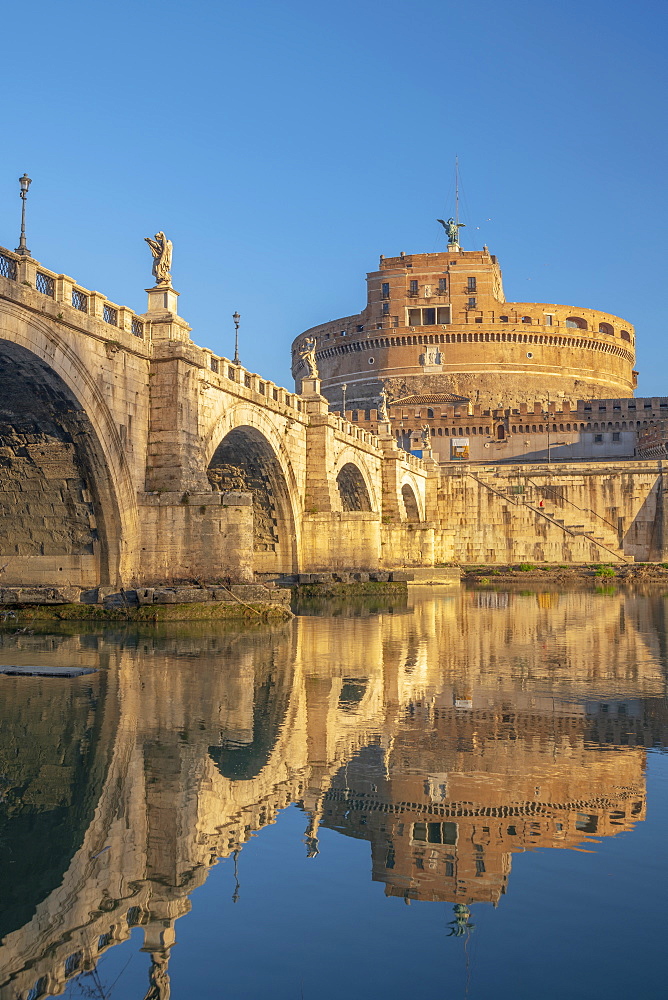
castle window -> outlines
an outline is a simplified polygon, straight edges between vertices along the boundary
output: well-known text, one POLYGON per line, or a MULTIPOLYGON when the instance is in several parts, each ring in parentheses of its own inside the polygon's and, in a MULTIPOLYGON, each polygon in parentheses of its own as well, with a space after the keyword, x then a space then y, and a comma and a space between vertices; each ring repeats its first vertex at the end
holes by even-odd
POLYGON ((607 323, 603 322, 599 323, 598 330, 599 333, 605 334, 610 336, 614 336, 614 330, 612 326, 607 323))
POLYGON ((473 309, 477 308, 477 306, 476 299, 472 297, 468 299, 468 308, 473 308, 473 309))
POLYGON ((597 443, 602 443, 603 441, 603 434, 599 433, 598 433, 594 435, 594 442, 597 443))
POLYGON ((419 309, 408 309, 408 326, 418 326, 422 325, 422 317, 421 319, 422 311, 419 309))
POLYGON ((381 294, 383 299, 386 299, 390 297, 390 287, 389 282, 383 282, 381 288, 381 294))
POLYGON ((436 325, 436 310, 433 308, 426 308, 422 310, 423 318, 422 325, 436 325))
MULTIPOLYGON (((483 318, 481 317, 476 317, 475 320, 476 323, 482 324, 483 320, 483 318)), ((476 338, 477 340, 477 335, 476 338)))
POLYGON ((525 324, 531 324, 533 319, 529 316, 522 316, 521 322, 525 324))
POLYGON ((503 315, 499 317, 501 323, 508 323, 510 317, 503 315))
POLYGON ((359 332, 363 332, 364 330, 364 326, 362 325, 357 325, 356 329, 358 333, 359 332))
POLYGON ((439 282, 438 289, 440 294, 447 292, 447 277, 439 278, 439 282))
POLYGON ((544 325, 548 326, 552 326, 553 324, 553 315, 551 314, 545 314, 545 320, 544 325))
POLYGON ((409 296, 418 296, 418 279, 411 279, 409 285, 409 296))
POLYGON ((612 441, 615 442, 619 442, 621 439, 621 435, 619 431, 616 431, 612 433, 612 441))
POLYGON ((470 276, 467 280, 467 290, 470 292, 477 292, 477 282, 476 277, 470 276))
POLYGON ((626 330, 622 330, 620 334, 622 340, 629 341, 631 340, 630 335, 626 330))
POLYGON ((389 315, 389 312, 390 306, 389 302, 383 302, 382 305, 382 315, 384 316, 389 315))
POLYGON ((427 418, 433 418, 434 416, 434 412, 432 408, 428 408, 427 411, 427 418))
POLYGON ((375 361, 374 357, 369 357, 368 362, 369 365, 373 365, 375 362, 375 361))
POLYGON ((565 322, 566 327, 576 329, 588 330, 587 322, 583 319, 579 317, 568 317, 565 322))
POLYGON ((496 434, 497 440, 501 441, 505 439, 505 428, 503 424, 499 424, 496 430, 496 434))
POLYGON ((450 309, 449 305, 444 307, 437 307, 437 323, 440 325, 446 325, 450 323, 450 309))

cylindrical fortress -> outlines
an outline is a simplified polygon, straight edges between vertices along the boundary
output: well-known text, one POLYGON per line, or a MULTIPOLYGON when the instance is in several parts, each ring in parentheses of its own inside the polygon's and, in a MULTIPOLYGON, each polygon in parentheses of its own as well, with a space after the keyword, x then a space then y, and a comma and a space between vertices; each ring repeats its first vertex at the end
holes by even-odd
POLYGON ((322 324, 302 333, 292 344, 292 371, 298 391, 306 371, 298 351, 306 336, 316 339, 316 358, 324 394, 337 410, 345 400, 345 410, 376 408, 383 385, 391 398, 447 392, 492 407, 515 405, 519 402, 557 396, 576 399, 632 397, 636 381, 633 326, 618 317, 592 309, 552 304, 505 302, 500 265, 487 248, 472 252, 449 246, 447 252, 381 257, 379 270, 368 274, 368 306, 359 314, 322 324))

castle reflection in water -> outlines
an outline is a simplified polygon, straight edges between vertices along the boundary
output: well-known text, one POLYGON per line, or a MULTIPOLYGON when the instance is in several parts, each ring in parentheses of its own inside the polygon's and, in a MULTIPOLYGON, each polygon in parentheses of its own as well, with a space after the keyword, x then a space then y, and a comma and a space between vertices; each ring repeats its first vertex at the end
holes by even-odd
POLYGON ((527 594, 433 590, 365 615, 304 616, 276 629, 238 633, 207 627, 134 628, 89 632, 63 627, 56 634, 0 635, 2 663, 93 666, 98 672, 71 680, 0 676, 0 1000, 31 1000, 62 991, 68 979, 94 967, 100 955, 140 925, 152 959, 150 996, 169 996, 167 964, 179 917, 190 909, 189 896, 216 862, 233 854, 292 802, 304 810, 304 852, 314 858, 323 847, 323 828, 370 842, 372 878, 384 884, 386 894, 412 900, 497 903, 510 886, 512 853, 538 847, 567 848, 626 830, 645 819, 645 749, 667 743, 665 599, 659 595, 527 594))

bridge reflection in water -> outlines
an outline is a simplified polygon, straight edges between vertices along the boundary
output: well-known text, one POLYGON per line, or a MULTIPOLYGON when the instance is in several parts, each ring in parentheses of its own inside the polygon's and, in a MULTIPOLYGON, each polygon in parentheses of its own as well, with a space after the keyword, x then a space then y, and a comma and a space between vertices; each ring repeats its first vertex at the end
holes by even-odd
POLYGON ((319 854, 324 828, 370 842, 373 879, 385 884, 386 895, 463 904, 498 901, 509 888, 512 854, 537 847, 570 848, 631 829, 646 816, 646 748, 667 743, 664 598, 650 595, 441 593, 432 590, 366 615, 331 607, 329 617, 303 616, 279 628, 240 634, 213 627, 117 628, 100 633, 64 625, 31 635, 0 634, 0 659, 4 663, 95 666, 97 673, 70 680, 0 676, 0 877, 0 1000, 27 1000, 60 992, 139 924, 152 959, 150 997, 169 997, 168 959, 178 918, 190 909, 190 895, 217 861, 237 854, 254 832, 270 824, 292 802, 304 811, 305 855, 319 854))

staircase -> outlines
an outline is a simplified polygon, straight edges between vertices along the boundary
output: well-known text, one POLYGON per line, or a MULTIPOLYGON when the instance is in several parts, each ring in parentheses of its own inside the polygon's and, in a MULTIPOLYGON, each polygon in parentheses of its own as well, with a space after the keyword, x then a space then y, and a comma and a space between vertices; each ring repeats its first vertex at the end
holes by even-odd
POLYGON ((625 554, 619 544, 618 535, 614 526, 594 511, 586 511, 562 497, 550 499, 551 487, 540 486, 528 478, 521 491, 504 476, 498 476, 498 467, 478 469, 468 474, 481 485, 512 505, 532 511, 538 517, 543 518, 553 526, 561 530, 571 538, 581 536, 594 546, 601 562, 614 562, 631 563, 634 559, 625 554))

